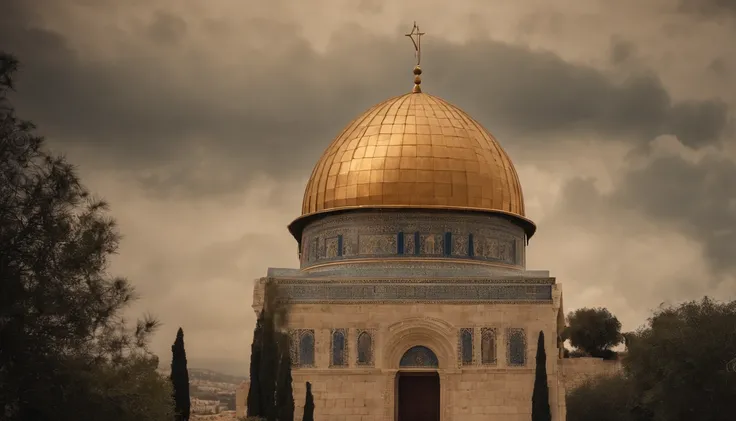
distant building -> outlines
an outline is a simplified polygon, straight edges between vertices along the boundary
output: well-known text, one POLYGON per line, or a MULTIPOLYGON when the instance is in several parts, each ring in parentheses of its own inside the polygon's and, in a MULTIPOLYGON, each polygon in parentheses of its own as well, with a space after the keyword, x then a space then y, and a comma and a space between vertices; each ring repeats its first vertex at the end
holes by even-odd
POLYGON ((191 413, 196 414, 217 414, 220 410, 220 402, 217 400, 207 400, 201 399, 193 398, 190 400, 191 404, 191 413))

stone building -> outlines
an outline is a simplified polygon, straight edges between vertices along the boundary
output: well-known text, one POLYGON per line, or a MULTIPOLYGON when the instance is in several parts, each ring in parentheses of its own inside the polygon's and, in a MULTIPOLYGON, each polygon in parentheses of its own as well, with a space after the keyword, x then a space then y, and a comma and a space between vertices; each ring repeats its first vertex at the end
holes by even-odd
POLYGON ((298 244, 300 269, 269 268, 267 276, 255 282, 253 306, 257 313, 262 307, 265 282, 274 281, 291 303, 288 328, 292 336, 293 377, 297 419, 301 414, 306 380, 312 383, 316 409, 314 418, 324 421, 440 421, 464 420, 529 421, 538 332, 545 332, 550 403, 554 421, 565 420, 564 386, 560 373, 562 345, 558 334, 564 326, 561 285, 546 271, 526 270, 526 248, 537 227, 525 215, 522 189, 514 166, 496 139, 464 111, 440 98, 421 92, 418 65, 414 91, 376 104, 347 125, 320 157, 305 188, 301 215, 288 226, 298 244))

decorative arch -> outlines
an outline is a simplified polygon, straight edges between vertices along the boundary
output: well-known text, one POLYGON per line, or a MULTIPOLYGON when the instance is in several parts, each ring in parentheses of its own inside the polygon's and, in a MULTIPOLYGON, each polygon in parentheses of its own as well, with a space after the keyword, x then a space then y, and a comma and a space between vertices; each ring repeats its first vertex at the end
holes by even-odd
POLYGON ((389 326, 389 335, 383 348, 384 352, 382 356, 383 367, 389 369, 399 369, 402 357, 413 347, 420 346, 430 349, 437 359, 437 368, 444 369, 450 368, 457 364, 457 334, 455 328, 447 322, 438 319, 418 317, 404 320, 389 326))
POLYGON ((419 345, 411 348, 406 351, 400 360, 399 365, 400 368, 439 368, 439 363, 438 358, 432 350, 424 346, 419 345))
POLYGON ((331 336, 331 344, 330 367, 342 367, 348 365, 347 350, 347 333, 345 329, 333 329, 331 336))
POLYGON ((315 365, 315 358, 314 354, 315 346, 315 341, 314 334, 313 330, 304 330, 300 332, 299 343, 299 352, 298 356, 299 360, 299 365, 303 367, 311 367, 315 365))
POLYGON ((363 330, 359 332, 357 336, 357 342, 356 346, 357 350, 357 365, 363 365, 368 366, 373 364, 373 356, 374 352, 373 339, 371 332, 363 330))

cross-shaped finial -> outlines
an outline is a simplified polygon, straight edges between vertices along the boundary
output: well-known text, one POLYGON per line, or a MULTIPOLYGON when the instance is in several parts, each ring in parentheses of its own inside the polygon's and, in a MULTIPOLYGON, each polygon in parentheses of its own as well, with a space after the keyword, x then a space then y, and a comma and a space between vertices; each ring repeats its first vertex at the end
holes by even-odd
POLYGON ((414 45, 417 63, 415 64, 418 66, 420 65, 421 55, 421 36, 426 34, 420 31, 418 26, 415 21, 411 32, 404 35, 411 39, 414 45), (413 37, 416 36, 416 39, 413 37))

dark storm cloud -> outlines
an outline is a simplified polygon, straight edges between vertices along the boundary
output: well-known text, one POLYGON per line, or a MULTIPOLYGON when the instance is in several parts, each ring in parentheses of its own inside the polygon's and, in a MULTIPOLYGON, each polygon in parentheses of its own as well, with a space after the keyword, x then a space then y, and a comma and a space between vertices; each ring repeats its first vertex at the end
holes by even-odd
POLYGON ((610 54, 610 59, 612 64, 617 65, 623 63, 627 61, 635 55, 636 49, 635 44, 629 41, 620 39, 613 39, 610 54))
POLYGON ((726 15, 736 16, 736 1, 732 0, 678 0, 678 9, 683 12, 700 15, 707 17, 722 17, 726 15))
MULTIPOLYGON (((22 114, 36 121, 52 141, 79 144, 124 169, 166 168, 166 172, 145 175, 145 182, 165 190, 188 183, 190 191, 201 193, 235 189, 255 171, 282 178, 306 174, 319 153, 350 119, 367 107, 387 97, 409 90, 412 55, 404 37, 378 38, 353 29, 337 32, 326 54, 316 53, 292 26, 254 20, 243 23, 250 38, 268 38, 271 47, 265 49, 249 44, 247 35, 240 50, 218 52, 241 59, 242 66, 228 69, 209 61, 207 53, 187 46, 188 24, 179 17, 156 11, 143 35, 150 44, 163 46, 153 53, 122 49, 115 60, 91 60, 74 50, 64 35, 37 28, 35 19, 14 0, 3 4, 0 37, 24 64, 16 100, 22 114), (200 174, 195 178, 187 160, 202 145, 215 157, 224 158, 216 164, 220 179, 215 183, 200 174), (184 45, 185 54, 173 54, 171 45, 184 45)), ((503 139, 521 138, 543 148, 550 134, 579 130, 594 132, 600 139, 625 137, 642 144, 658 134, 676 134, 685 144, 696 147, 716 143, 726 123, 727 105, 717 100, 674 102, 656 75, 647 73, 616 83, 615 77, 590 67, 567 62, 552 53, 485 40, 476 40, 460 46, 429 38, 423 63, 426 89, 460 105, 503 139)), ((623 44, 613 47, 613 57, 625 58, 630 47, 623 44)), ((215 37, 207 44, 210 50, 219 48, 215 37)))
MULTIPOLYGON (((605 195, 598 192, 592 179, 576 179, 568 183, 563 191, 563 198, 560 202, 565 204, 565 210, 575 213, 575 221, 581 226, 600 223, 600 217, 609 218, 611 224, 625 224, 621 211, 633 211, 645 215, 648 220, 677 232, 681 232, 703 245, 705 258, 718 273, 736 270, 736 165, 730 160, 713 156, 694 163, 675 155, 656 158, 647 166, 628 172, 612 193, 605 195)), ((699 283, 705 281, 698 279, 691 282, 699 283)))
POLYGON ((659 158, 645 168, 629 173, 625 179, 623 184, 613 198, 620 206, 641 210, 655 220, 673 224, 681 231, 700 241, 705 247, 704 255, 718 270, 733 270, 736 266, 736 175, 736 165, 730 160, 711 157, 696 163, 689 162, 679 157, 672 156, 659 158))
POLYGON ((166 44, 174 44, 181 40, 185 35, 187 28, 186 22, 182 18, 160 11, 155 14, 153 22, 148 26, 148 35, 151 40, 157 41, 166 44))

